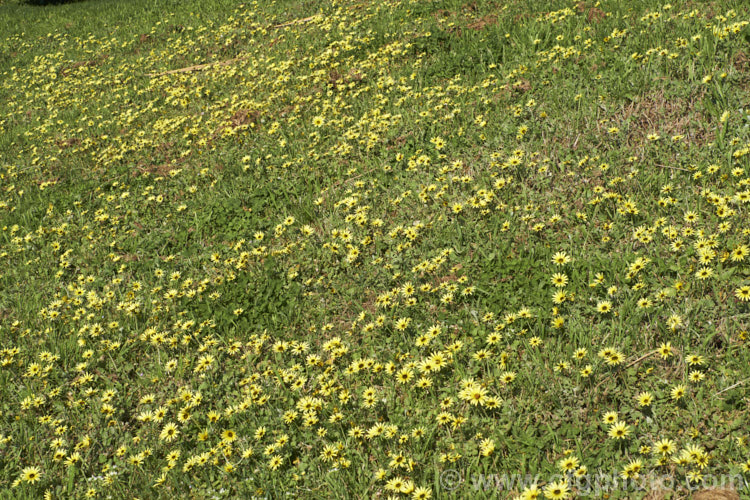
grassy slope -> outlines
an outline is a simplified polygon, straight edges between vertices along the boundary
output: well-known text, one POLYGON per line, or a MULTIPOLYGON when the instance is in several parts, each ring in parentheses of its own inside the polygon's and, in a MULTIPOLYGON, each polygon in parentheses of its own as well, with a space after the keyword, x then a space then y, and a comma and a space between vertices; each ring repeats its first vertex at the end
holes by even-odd
POLYGON ((654 8, 650 2, 443 2, 210 2, 82 2, 46 7, 0 2, 0 360, 0 487, 14 494, 174 496, 279 496, 284 490, 311 497, 379 495, 492 496, 498 491, 473 492, 472 478, 481 473, 539 474, 542 490, 565 465, 582 473, 669 475, 684 485, 698 474, 740 473, 747 468, 747 303, 739 299, 748 281, 748 142, 747 11, 741 2, 715 2, 698 10, 682 1, 654 8), (626 439, 613 439, 603 414, 627 425, 626 439), (457 470, 466 482, 452 491, 443 472, 457 470), (19 481, 26 467, 39 467, 40 481, 19 481), (165 71, 224 60, 230 63, 161 75, 165 71), (180 430, 173 440, 163 432, 172 423, 180 430), (572 259, 555 265, 559 251, 572 259))

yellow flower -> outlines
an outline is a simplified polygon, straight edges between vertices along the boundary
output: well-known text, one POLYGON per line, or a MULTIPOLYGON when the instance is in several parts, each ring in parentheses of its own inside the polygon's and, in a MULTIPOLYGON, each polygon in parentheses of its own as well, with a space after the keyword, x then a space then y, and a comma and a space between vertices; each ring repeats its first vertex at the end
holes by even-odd
POLYGON ((326 445, 321 453, 320 457, 323 461, 327 462, 335 460, 338 454, 338 450, 334 445, 329 444, 326 445))
POLYGON ((551 500, 560 500, 567 499, 570 495, 570 490, 568 485, 566 481, 560 481, 551 483, 546 486, 543 491, 544 497, 551 500))
POLYGON ((552 284, 557 287, 565 287, 568 282, 568 276, 563 273, 554 273, 551 279, 552 284))
POLYGON ((179 431, 177 427, 174 423, 170 422, 165 425, 160 434, 160 439, 168 442, 173 440, 179 435, 179 431))
POLYGON ((731 252, 731 260, 736 262, 744 260, 746 256, 750 253, 750 249, 745 245, 740 245, 731 252))
POLYGON ((670 393, 671 397, 674 401, 678 401, 680 399, 684 396, 686 391, 686 387, 682 384, 679 384, 672 388, 672 389, 670 393))
POLYGON ((481 441, 480 446, 480 455, 486 457, 492 454, 495 449, 495 445, 494 440, 488 438, 481 441))
POLYGON ((744 301, 750 301, 750 285, 746 285, 739 288, 735 290, 735 295, 739 300, 744 301))
POLYGON ((676 446, 675 442, 669 439, 663 439, 654 443, 654 451, 659 453, 662 455, 669 455, 675 452, 676 446))
POLYGON ((688 356, 687 356, 686 360, 689 365, 694 366, 692 365, 697 365, 699 366, 704 364, 704 360, 703 356, 693 354, 688 356))
POLYGON ((597 311, 602 314, 606 314, 612 310, 612 303, 609 301, 599 301, 597 305, 597 311))
POLYGON ((385 488, 386 490, 396 492, 400 492, 406 482, 403 478, 399 477, 394 477, 386 483, 385 488))
POLYGON ((278 455, 273 455, 275 456, 272 456, 268 463, 268 467, 272 470, 277 470, 281 465, 283 461, 282 457, 278 455))
POLYGON ((401 318, 396 322, 395 326, 396 330, 401 331, 405 330, 409 325, 411 322, 411 318, 401 318))
POLYGON ((432 496, 432 489, 425 487, 417 487, 412 493, 412 500, 429 500, 432 496))
POLYGON ((631 432, 630 426, 628 426, 625 422, 619 421, 612 424, 608 432, 609 437, 617 440, 621 440, 626 438, 631 432))
POLYGON ((624 479, 636 479, 640 476, 640 472, 643 466, 642 461, 639 459, 631 461, 622 471, 620 476, 624 479))
POLYGON ((637 304, 639 308, 644 309, 646 309, 652 306, 652 302, 650 299, 644 298, 639 300, 637 304))
POLYGON ((574 456, 569 456, 562 459, 558 462, 558 467, 562 472, 566 472, 575 470, 579 467, 580 463, 579 459, 574 456))
POLYGON ((572 258, 565 252, 558 252, 553 255, 552 260, 553 264, 560 266, 567 264, 572 262, 572 258))
POLYGON ((653 397, 651 393, 647 392, 641 392, 637 397, 638 403, 640 407, 647 407, 651 405, 653 401, 653 397))
POLYGON ((413 371, 407 368, 403 368, 397 373, 396 378, 397 382, 401 384, 403 384, 407 383, 412 379, 413 375, 413 371))
POLYGON ((617 412, 612 411, 606 412, 603 417, 603 422, 606 424, 612 424, 618 421, 618 416, 617 412))
POLYGON ((683 321, 681 317, 679 315, 673 314, 668 318, 667 323, 669 327, 671 330, 675 330, 681 326, 683 325, 683 321))
POLYGON ((487 392, 484 388, 477 386, 465 389, 460 395, 463 399, 467 400, 471 404, 476 406, 483 402, 487 392))
POLYGON ((41 477, 42 473, 39 468, 34 466, 23 468, 20 478, 23 481, 29 483, 34 483, 38 481, 41 477))
POLYGON ((237 438, 236 433, 232 430, 224 430, 221 435, 223 441, 229 443, 234 442, 237 438))
POLYGON ((673 349, 670 342, 666 342, 661 344, 658 350, 659 353, 662 358, 662 359, 666 359, 671 356, 673 355, 673 349))

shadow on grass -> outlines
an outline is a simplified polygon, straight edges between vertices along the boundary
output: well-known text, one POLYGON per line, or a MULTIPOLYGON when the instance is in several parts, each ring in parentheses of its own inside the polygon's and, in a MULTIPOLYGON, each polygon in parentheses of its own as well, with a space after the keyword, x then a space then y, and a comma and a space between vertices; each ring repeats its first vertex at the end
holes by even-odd
POLYGON ((67 4, 80 3, 87 0, 22 0, 20 3, 28 5, 37 6, 43 6, 60 5, 67 4))

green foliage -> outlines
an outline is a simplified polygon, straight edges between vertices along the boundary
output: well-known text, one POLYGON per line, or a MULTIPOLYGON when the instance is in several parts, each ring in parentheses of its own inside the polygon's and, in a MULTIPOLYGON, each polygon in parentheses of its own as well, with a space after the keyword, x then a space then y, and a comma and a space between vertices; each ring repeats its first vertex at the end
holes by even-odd
MULTIPOLYGON (((87 1, 40 7, 15 0, 0 4, 0 490, 11 497, 268 498, 494 498, 507 496, 560 498, 587 494, 573 482, 554 495, 555 474, 671 477, 676 498, 703 487, 701 477, 749 473, 746 420, 750 286, 748 56, 748 8, 741 2, 675 3, 392 1, 383 2, 87 1), (522 474, 539 483, 474 489, 481 475, 522 474)), ((627 485, 609 492, 610 498, 634 498, 647 493, 627 485)))

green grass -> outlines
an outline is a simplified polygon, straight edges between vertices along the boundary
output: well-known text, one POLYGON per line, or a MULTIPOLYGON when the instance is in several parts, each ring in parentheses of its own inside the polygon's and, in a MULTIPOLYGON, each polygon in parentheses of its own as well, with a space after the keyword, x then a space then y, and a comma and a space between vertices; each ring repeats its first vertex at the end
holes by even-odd
MULTIPOLYGON (((668 478, 675 487, 655 498, 684 498, 724 475, 750 478, 747 426, 750 298, 748 52, 750 13, 743 2, 600 2, 229 2, 82 1, 44 7, 0 0, 0 490, 8 498, 161 497, 446 498, 534 497, 530 483, 499 488, 479 475, 537 475, 538 491, 552 499, 560 474, 638 476, 645 488, 623 483, 608 492, 611 498, 638 498, 652 492, 652 480, 668 478)), ((589 494, 573 476, 557 498, 589 494)))

